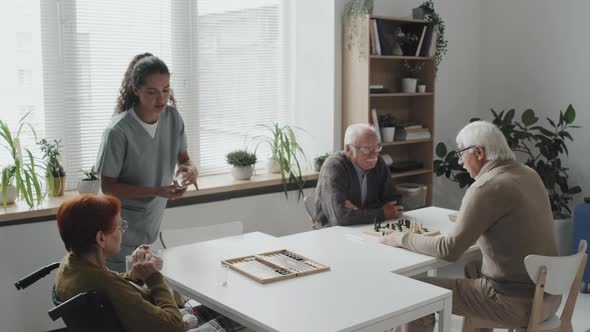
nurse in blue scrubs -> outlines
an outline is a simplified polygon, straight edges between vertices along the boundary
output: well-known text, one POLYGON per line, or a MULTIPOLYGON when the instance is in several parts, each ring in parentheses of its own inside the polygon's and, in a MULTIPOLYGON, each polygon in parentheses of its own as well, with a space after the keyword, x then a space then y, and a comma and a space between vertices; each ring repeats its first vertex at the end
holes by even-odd
POLYGON ((175 107, 175 101, 170 88, 170 72, 163 61, 149 53, 136 55, 129 65, 122 82, 115 112, 111 124, 105 129, 98 155, 96 166, 101 177, 102 191, 118 197, 122 203, 121 217, 130 225, 122 240, 121 252, 107 260, 107 266, 112 270, 121 272, 125 270, 125 257, 129 255, 140 245, 154 242, 158 234, 167 200, 182 197, 188 185, 195 184, 198 173, 187 152, 187 139, 183 119, 175 107), (183 180, 177 184, 172 184, 176 169, 176 174, 183 174, 183 180))

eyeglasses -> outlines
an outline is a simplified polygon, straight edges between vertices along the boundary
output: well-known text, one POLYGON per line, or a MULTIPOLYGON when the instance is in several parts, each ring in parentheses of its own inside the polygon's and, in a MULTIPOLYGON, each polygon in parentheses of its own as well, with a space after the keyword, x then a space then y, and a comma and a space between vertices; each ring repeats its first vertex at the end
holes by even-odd
POLYGON ((463 153, 468 150, 472 148, 476 147, 476 145, 472 145, 472 146, 467 147, 463 149, 459 150, 455 152, 459 159, 460 160, 462 160, 463 156, 463 153))
POLYGON ((358 149, 365 154, 368 154, 372 152, 380 152, 382 149, 382 145, 380 144, 377 145, 372 147, 368 147, 366 146, 360 147, 353 145, 352 146, 358 149))
POLYGON ((123 233, 125 233, 129 226, 127 221, 122 219, 121 220, 121 226, 120 224, 119 228, 123 233))

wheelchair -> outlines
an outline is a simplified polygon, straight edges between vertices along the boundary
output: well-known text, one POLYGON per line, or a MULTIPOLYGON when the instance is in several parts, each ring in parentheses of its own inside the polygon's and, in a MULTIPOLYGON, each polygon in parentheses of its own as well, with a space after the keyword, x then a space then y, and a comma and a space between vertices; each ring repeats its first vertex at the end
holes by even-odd
MULTIPOLYGON (((54 321, 60 318, 64 321, 68 331, 77 332, 100 332, 105 331, 124 332, 119 320, 108 299, 96 292, 92 291, 81 293, 64 302, 58 301, 56 297, 55 285, 52 289, 52 297, 55 307, 48 311, 50 318, 54 321)), ((60 266, 60 262, 54 262, 16 281, 14 284, 17 290, 22 290, 49 274, 60 266)))

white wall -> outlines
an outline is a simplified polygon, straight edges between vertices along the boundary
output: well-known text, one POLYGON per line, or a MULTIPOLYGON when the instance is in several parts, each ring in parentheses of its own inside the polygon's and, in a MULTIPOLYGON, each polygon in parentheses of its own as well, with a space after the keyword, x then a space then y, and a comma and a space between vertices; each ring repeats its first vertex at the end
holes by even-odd
MULTIPOLYGON (((53 306, 50 298, 55 272, 23 291, 17 291, 13 285, 14 281, 49 263, 60 260, 66 253, 59 235, 55 220, 37 223, 15 226, 0 227, 0 319, 0 331, 6 332, 27 331, 45 331, 62 327, 61 323, 53 323, 46 312, 53 306)), ((162 229, 175 229, 182 228, 189 232, 200 232, 192 228, 242 220, 245 232, 259 231, 276 236, 283 236, 312 229, 302 202, 298 200, 292 191, 288 201, 282 193, 270 194, 177 208, 168 209, 165 214, 162 229)), ((306 189, 307 192, 314 189, 306 189)))
POLYGON ((333 31, 334 21, 333 0, 299 0, 291 2, 295 12, 294 58, 295 62, 294 71, 294 98, 295 124, 304 129, 305 133, 299 136, 305 152, 310 161, 319 155, 334 151, 332 134, 336 126, 335 118, 334 95, 335 91, 333 81, 335 67, 333 54, 334 46, 333 31))
POLYGON ((557 119, 559 110, 565 110, 570 103, 576 108, 577 115, 576 123, 584 128, 571 131, 575 141, 568 143, 569 157, 561 159, 570 170, 571 184, 580 184, 583 192, 575 197, 572 206, 583 201, 584 193, 588 196, 590 189, 590 175, 587 168, 590 163, 590 155, 586 144, 590 139, 590 97, 588 93, 590 70, 587 59, 590 51, 588 40, 589 31, 586 14, 590 9, 590 2, 583 0, 553 1, 545 0, 526 0, 520 1, 496 0, 481 2, 481 79, 479 85, 479 108, 487 120, 491 118, 490 108, 497 110, 513 108, 520 110, 528 108, 534 109, 543 124, 547 124, 545 117, 557 119))
MULTIPOLYGON (((480 2, 469 0, 455 0, 451 1, 435 1, 435 8, 444 20, 447 28, 445 35, 448 36, 448 51, 438 72, 436 84, 435 115, 435 142, 443 141, 449 146, 455 147, 454 139, 458 131, 467 123, 468 119, 478 114, 478 96, 480 45, 480 2)), ((344 9, 349 0, 336 0, 335 7, 336 14, 335 27, 335 61, 336 69, 334 77, 336 92, 335 96, 336 114, 336 123, 335 141, 339 140, 341 136, 339 129, 341 125, 340 111, 341 87, 341 18, 344 13, 344 9)), ((434 205, 451 208, 458 208, 463 194, 456 185, 443 178, 434 177, 434 205)), ((422 2, 411 0, 375 0, 373 13, 379 15, 400 17, 411 16, 411 9, 422 2)), ((338 147, 343 146, 338 142, 338 147)))

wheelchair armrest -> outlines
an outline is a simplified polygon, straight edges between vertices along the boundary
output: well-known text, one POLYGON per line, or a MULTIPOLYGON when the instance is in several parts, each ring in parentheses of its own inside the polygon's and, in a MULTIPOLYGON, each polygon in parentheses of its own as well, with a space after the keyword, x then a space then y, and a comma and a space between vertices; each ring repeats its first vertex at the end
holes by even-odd
POLYGON ((60 304, 49 311, 48 314, 53 321, 62 318, 69 331, 83 331, 87 332, 110 331, 123 331, 119 320, 108 299, 93 290, 88 292, 81 293, 60 304))
POLYGON ((14 284, 18 291, 26 288, 40 279, 46 276, 52 271, 60 266, 60 262, 55 262, 44 267, 16 281, 14 284))

